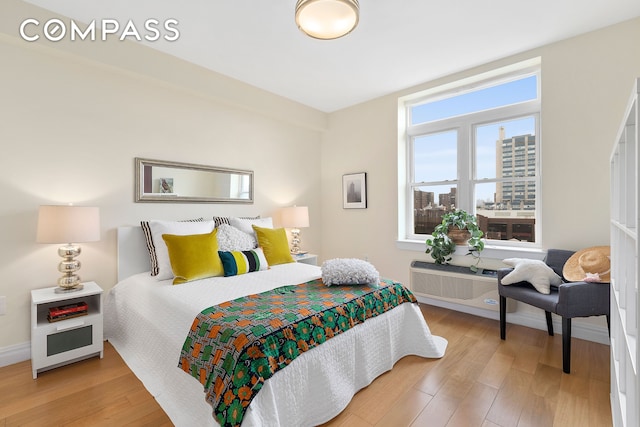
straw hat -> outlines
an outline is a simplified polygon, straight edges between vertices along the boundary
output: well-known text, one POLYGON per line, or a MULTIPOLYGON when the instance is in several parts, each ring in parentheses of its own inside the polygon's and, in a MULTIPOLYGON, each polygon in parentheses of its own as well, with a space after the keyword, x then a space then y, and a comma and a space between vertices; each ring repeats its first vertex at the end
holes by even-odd
POLYGON ((610 246, 596 246, 580 250, 574 253, 566 262, 563 268, 563 275, 567 281, 577 281, 606 282, 610 282, 610 246))

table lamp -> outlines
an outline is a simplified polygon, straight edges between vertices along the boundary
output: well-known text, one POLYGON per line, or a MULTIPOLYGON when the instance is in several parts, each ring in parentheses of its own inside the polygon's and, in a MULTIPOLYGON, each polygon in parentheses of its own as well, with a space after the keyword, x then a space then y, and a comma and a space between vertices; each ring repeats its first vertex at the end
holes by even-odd
POLYGON ((74 243, 98 241, 100 237, 99 207, 88 207, 64 205, 44 205, 39 208, 36 242, 41 243, 66 243, 58 249, 58 253, 63 259, 58 266, 58 270, 64 274, 58 280, 55 292, 60 293, 77 291, 83 288, 80 278, 77 274, 81 266, 81 262, 75 259, 81 252, 80 247, 74 243))
POLYGON ((296 206, 283 208, 281 212, 281 220, 283 227, 291 228, 291 234, 292 238, 291 245, 291 254, 303 254, 307 252, 300 249, 300 228, 307 227, 309 226, 309 220, 308 207, 304 206, 300 207, 296 206))

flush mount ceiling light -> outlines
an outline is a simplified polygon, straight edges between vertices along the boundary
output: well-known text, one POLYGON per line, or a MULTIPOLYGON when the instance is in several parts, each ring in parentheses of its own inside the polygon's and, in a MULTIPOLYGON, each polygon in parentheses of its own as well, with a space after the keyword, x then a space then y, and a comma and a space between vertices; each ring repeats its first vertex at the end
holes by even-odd
POLYGON ((296 23, 301 30, 311 37, 326 40, 335 39, 343 36, 349 33, 357 26, 359 19, 359 5, 358 0, 298 0, 296 5, 295 14, 296 23))

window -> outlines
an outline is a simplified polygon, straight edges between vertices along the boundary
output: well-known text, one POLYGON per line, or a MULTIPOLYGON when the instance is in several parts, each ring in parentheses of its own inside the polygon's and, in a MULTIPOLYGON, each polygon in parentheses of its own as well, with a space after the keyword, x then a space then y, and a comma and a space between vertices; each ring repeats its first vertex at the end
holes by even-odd
POLYGON ((404 225, 400 225, 400 239, 423 240, 440 222, 443 214, 456 208, 475 213, 489 243, 499 246, 540 246, 535 236, 540 236, 540 139, 539 135, 540 91, 539 61, 503 72, 498 72, 442 87, 429 90, 426 94, 415 94, 400 100, 400 114, 405 130, 400 142, 400 171, 407 171, 404 177, 400 174, 400 186, 405 189, 399 203, 400 219, 404 218, 404 225))

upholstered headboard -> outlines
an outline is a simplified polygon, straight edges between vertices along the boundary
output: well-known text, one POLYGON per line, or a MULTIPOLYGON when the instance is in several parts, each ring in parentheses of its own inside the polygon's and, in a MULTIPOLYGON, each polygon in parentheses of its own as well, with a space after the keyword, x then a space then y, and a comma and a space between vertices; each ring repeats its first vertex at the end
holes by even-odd
POLYGON ((118 282, 134 274, 150 271, 150 262, 146 243, 141 226, 126 226, 117 228, 117 276, 118 282))

